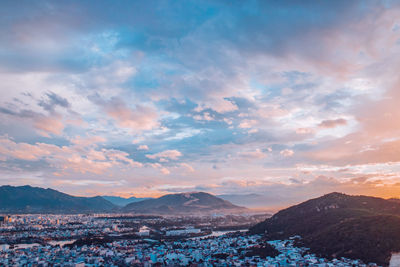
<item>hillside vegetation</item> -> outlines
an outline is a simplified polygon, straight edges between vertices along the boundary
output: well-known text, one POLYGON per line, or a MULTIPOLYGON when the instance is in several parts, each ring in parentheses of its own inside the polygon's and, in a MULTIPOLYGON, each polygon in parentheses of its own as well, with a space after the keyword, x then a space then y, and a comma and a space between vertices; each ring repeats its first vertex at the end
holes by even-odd
POLYGON ((365 196, 353 196, 337 193, 332 193, 321 197, 310 200, 281 211, 270 218, 256 225, 250 229, 250 233, 263 233, 270 239, 282 239, 297 235, 302 237, 300 244, 310 248, 312 252, 328 257, 344 257, 360 259, 367 263, 372 262, 382 265, 388 265, 392 252, 400 251, 400 205, 397 201, 365 196))

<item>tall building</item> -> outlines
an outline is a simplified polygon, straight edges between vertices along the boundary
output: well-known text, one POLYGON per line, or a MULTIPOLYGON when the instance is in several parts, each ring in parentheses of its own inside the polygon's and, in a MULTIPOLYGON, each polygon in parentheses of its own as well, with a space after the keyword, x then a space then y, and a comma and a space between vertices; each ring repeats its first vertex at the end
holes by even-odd
POLYGON ((0 216, 0 225, 2 225, 8 222, 9 222, 9 217, 5 215, 6 216, 0 216))

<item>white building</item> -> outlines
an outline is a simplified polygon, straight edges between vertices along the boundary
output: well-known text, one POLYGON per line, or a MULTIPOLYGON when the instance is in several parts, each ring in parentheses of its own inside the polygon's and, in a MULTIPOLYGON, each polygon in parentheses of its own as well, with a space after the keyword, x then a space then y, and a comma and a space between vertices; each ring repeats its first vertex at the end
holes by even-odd
POLYGON ((201 232, 201 229, 191 228, 187 229, 175 230, 170 230, 166 232, 166 236, 178 236, 188 234, 196 234, 201 232))
POLYGON ((150 234, 150 229, 146 226, 142 226, 139 230, 139 232, 137 232, 137 235, 142 236, 149 236, 150 234))

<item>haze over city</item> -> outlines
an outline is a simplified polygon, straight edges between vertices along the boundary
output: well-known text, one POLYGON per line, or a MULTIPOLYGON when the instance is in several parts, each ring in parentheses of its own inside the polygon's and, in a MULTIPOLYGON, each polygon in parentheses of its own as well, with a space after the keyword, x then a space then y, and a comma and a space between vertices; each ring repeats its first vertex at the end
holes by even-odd
POLYGON ((133 2, 87 1, 2 1, 0 10, 0 185, 28 185, 55 189, 76 196, 112 195, 116 196, 157 197, 170 193, 203 191, 216 195, 263 195, 263 201, 258 204, 281 207, 334 191, 384 197, 400 197, 400 83, 398 74, 400 67, 400 7, 397 1, 199 1, 137 1, 133 2))

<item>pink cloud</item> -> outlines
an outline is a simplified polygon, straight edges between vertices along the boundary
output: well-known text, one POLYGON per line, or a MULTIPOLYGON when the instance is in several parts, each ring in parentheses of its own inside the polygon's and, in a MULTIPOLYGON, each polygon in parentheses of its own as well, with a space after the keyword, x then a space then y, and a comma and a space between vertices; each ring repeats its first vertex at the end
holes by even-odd
POLYGON ((343 126, 347 124, 347 121, 345 119, 341 118, 337 119, 331 120, 325 120, 321 122, 318 126, 322 128, 334 128, 339 126, 343 126))
POLYGON ((64 128, 64 124, 63 124, 61 116, 53 116, 55 117, 47 116, 40 116, 34 119, 34 126, 42 136, 50 136, 47 134, 52 133, 50 134, 60 135, 62 132, 64 128))
POLYGON ((94 161, 105 161, 107 159, 104 153, 102 152, 104 151, 99 151, 92 149, 87 153, 87 158, 94 161))
POLYGON ((129 128, 135 131, 150 130, 157 126, 158 126, 157 115, 156 111, 152 108, 141 105, 137 105, 133 108, 127 107, 125 103, 121 100, 117 98, 114 98, 105 105, 105 110, 108 115, 118 122, 121 127, 129 128))
POLYGON ((160 169, 161 173, 165 175, 169 175, 170 173, 170 171, 166 168, 165 167, 160 169))
POLYGON ((128 158, 129 154, 126 152, 121 151, 112 149, 108 149, 110 150, 103 150, 109 160, 110 160, 114 162, 120 161, 119 162, 127 163, 134 167, 141 167, 142 165, 141 163, 133 161, 132 159, 128 158))
POLYGON ((214 98, 213 101, 211 108, 216 111, 220 113, 228 112, 237 110, 238 108, 237 106, 230 101, 228 101, 224 99, 218 98, 214 98))
POLYGON ((244 120, 240 123, 238 127, 241 128, 242 128, 246 129, 251 128, 258 123, 257 122, 256 120, 252 120, 246 119, 244 120))
POLYGON ((254 151, 241 152, 240 151, 239 156, 246 159, 262 159, 266 157, 268 155, 264 153, 259 149, 257 149, 254 151))
POLYGON ((162 174, 167 175, 171 174, 170 173, 170 170, 165 167, 164 167, 159 163, 151 163, 147 165, 150 166, 152 168, 159 170, 162 174))
POLYGON ((313 129, 309 128, 298 128, 297 130, 296 128, 296 133, 299 134, 313 134, 315 131, 313 129))
MULTIPOLYGON (((210 94, 208 101, 195 109, 195 111, 200 112, 204 110, 205 109, 210 109, 214 110, 219 113, 224 113, 234 111, 238 109, 238 107, 233 103, 223 98, 222 99, 220 95, 215 95, 213 98, 210 94)), ((207 115, 205 118, 209 118, 207 115)))
MULTIPOLYGON (((304 153, 304 156, 314 160, 337 165, 378 163, 391 162, 400 162, 400 127, 400 111, 399 107, 400 95, 400 81, 395 81, 382 99, 365 101, 355 109, 355 116, 360 125, 358 130, 340 138, 325 142, 311 151, 304 153)), ((398 75, 394 73, 391 75, 398 75)))
POLYGON ((71 140, 71 144, 72 143, 75 145, 85 147, 98 144, 99 143, 103 143, 107 141, 104 137, 98 136, 93 136, 87 137, 77 136, 71 140))
POLYGON ((17 143, 5 137, 0 137, 0 152, 5 160, 8 158, 16 158, 18 159, 34 161, 46 156, 50 156, 54 151, 60 149, 56 146, 42 143, 38 143, 35 145, 24 143, 17 143))
POLYGON ((111 149, 103 149, 97 150, 92 147, 90 142, 87 146, 82 146, 82 143, 77 144, 70 146, 64 146, 60 147, 55 145, 42 143, 37 143, 33 145, 25 143, 17 143, 5 137, 0 137, 0 160, 5 161, 8 159, 16 159, 33 161, 44 160, 49 163, 52 167, 57 169, 56 173, 60 175, 64 172, 89 173, 103 174, 112 167, 121 167, 125 166, 132 167, 140 167, 143 165, 129 158, 129 154, 122 151, 111 149))
POLYGON ((381 140, 372 145, 368 145, 369 137, 361 137, 356 134, 351 136, 357 139, 352 138, 353 142, 346 143, 345 140, 349 140, 350 135, 345 138, 336 140, 325 147, 316 151, 305 153, 305 155, 315 160, 337 165, 353 165, 368 164, 394 162, 400 162, 400 140, 388 141, 386 142, 381 140))

